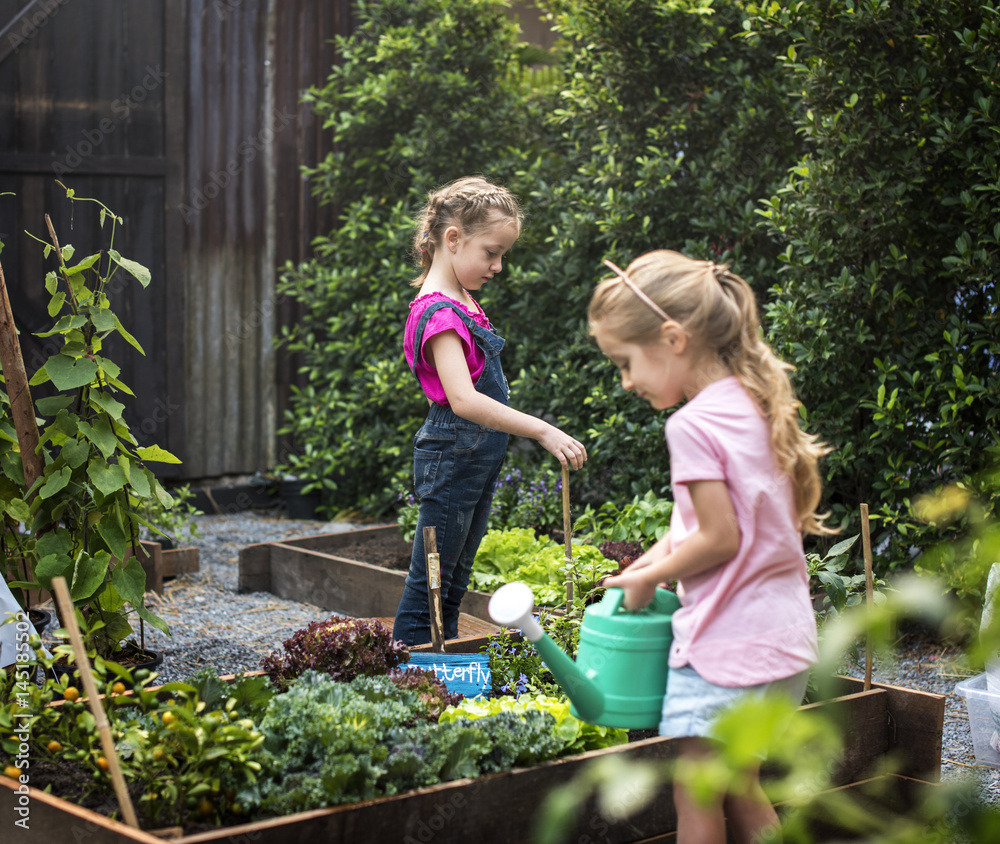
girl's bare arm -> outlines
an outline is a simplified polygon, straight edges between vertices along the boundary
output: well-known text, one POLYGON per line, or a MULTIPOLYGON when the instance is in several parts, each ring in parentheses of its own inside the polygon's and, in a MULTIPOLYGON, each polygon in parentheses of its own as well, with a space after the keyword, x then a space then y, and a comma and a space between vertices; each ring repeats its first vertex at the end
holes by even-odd
POLYGON ((582 444, 556 427, 538 418, 514 409, 475 390, 466 361, 462 340, 456 332, 450 330, 433 335, 425 345, 425 357, 436 369, 452 410, 460 417, 492 429, 536 440, 565 466, 579 469, 587 459, 586 449, 582 444))
POLYGON ((605 586, 625 589, 625 606, 630 609, 638 609, 649 604, 659 583, 682 579, 708 570, 733 559, 740 546, 741 534, 730 494, 724 481, 698 481, 687 484, 698 521, 698 528, 674 551, 667 536, 636 562, 643 562, 642 567, 630 566, 620 575, 604 579, 605 586))

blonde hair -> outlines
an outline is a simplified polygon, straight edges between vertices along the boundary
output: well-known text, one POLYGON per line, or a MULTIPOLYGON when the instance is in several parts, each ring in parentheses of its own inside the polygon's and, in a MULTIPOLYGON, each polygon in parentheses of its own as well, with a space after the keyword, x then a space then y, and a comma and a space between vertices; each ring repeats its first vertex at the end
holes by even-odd
POLYGON ((413 257, 421 268, 421 274, 411 282, 411 286, 419 286, 430 269, 436 249, 441 248, 444 231, 453 224, 467 236, 475 236, 484 231, 500 219, 506 219, 520 229, 523 218, 523 212, 516 197, 505 188, 478 176, 460 178, 430 193, 427 202, 417 218, 412 250, 413 257))
POLYGON ((792 480, 796 510, 804 532, 817 534, 834 532, 822 524, 827 515, 816 514, 822 491, 817 461, 831 450, 799 427, 798 403, 788 373, 794 367, 778 359, 761 336, 755 297, 749 285, 725 266, 691 259, 675 251, 659 250, 644 254, 632 262, 625 272, 629 280, 660 309, 659 313, 618 276, 601 282, 592 295, 588 316, 592 335, 598 325, 623 342, 643 345, 657 341, 664 313, 690 335, 694 342, 714 352, 728 366, 760 408, 769 425, 771 446, 779 469, 792 480))

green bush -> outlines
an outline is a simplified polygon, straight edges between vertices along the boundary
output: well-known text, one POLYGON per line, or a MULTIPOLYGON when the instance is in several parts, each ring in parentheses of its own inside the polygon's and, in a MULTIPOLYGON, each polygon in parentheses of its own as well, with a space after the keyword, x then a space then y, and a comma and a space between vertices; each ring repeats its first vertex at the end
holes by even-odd
MULTIPOLYGON (((340 208, 339 228, 318 242, 318 260, 285 271, 282 288, 307 314, 283 339, 303 359, 307 385, 295 393, 286 431, 303 449, 294 471, 324 487, 327 507, 385 512, 410 485, 412 436, 424 415, 424 401, 399 349, 410 290, 409 221, 430 188, 467 173, 482 172, 510 186, 529 212, 507 270, 488 286, 482 302, 508 343, 503 357, 515 407, 557 423, 586 443, 591 460, 572 480, 574 501, 594 506, 670 491, 662 415, 623 393, 586 331, 585 308, 606 256, 623 265, 642 252, 663 246, 730 263, 757 290, 769 342, 793 364, 805 425, 835 448, 823 467, 833 522, 856 534, 858 504, 867 502, 875 516, 876 569, 884 575, 939 539, 964 533, 965 523, 927 524, 911 514, 911 501, 949 483, 969 484, 996 454, 1000 379, 996 280, 1000 225, 996 222, 998 129, 997 3, 802 2, 791 5, 693 0, 549 0, 563 64, 544 73, 523 73, 517 61, 527 55, 498 1, 359 3, 359 30, 338 44, 344 61, 309 98, 334 135, 334 152, 310 173, 319 195, 340 208)), ((554 468, 548 455, 518 442, 517 467, 529 473, 554 468)))
POLYGON ((836 521, 855 529, 859 502, 868 502, 881 524, 872 537, 882 569, 909 562, 911 549, 966 532, 963 518, 946 527, 919 522, 911 513, 911 502, 940 485, 972 477, 995 459, 1000 401, 1000 327, 997 320, 996 270, 1000 256, 997 157, 1000 76, 994 47, 1000 34, 997 4, 976 2, 870 3, 801 2, 792 7, 762 6, 754 28, 790 39, 784 62, 800 93, 799 124, 809 151, 790 173, 787 184, 762 205, 772 236, 787 242, 768 311, 771 338, 779 353, 797 365, 796 386, 808 411, 809 425, 836 449, 827 460, 827 493, 836 521))
POLYGON ((520 46, 516 29, 497 0, 388 0, 356 4, 357 31, 350 37, 336 39, 342 62, 333 68, 325 87, 309 91, 307 97, 333 134, 334 150, 310 173, 316 194, 339 208, 338 228, 317 242, 317 260, 284 269, 279 291, 303 306, 304 318, 284 330, 282 342, 302 359, 306 386, 294 391, 284 430, 300 447, 288 468, 321 488, 327 509, 357 508, 380 514, 395 504, 395 491, 411 486, 412 437, 426 413, 426 402, 401 353, 403 329, 413 291, 407 284, 418 273, 408 257, 413 216, 424 203, 428 191, 460 175, 481 173, 503 182, 531 152, 526 119, 530 111, 518 93, 524 89, 516 64, 520 46))
POLYGON ((776 54, 783 51, 783 37, 752 41, 739 38, 746 17, 740 4, 651 0, 609 3, 598 0, 559 0, 551 4, 556 29, 567 42, 564 86, 559 105, 548 117, 549 130, 559 133, 560 171, 535 184, 525 198, 530 215, 526 233, 532 261, 522 260, 494 285, 507 288, 503 313, 510 330, 512 387, 521 408, 557 418, 586 443, 591 460, 573 479, 574 498, 595 504, 670 490, 661 414, 620 391, 616 369, 603 359, 586 330, 586 307, 606 256, 623 265, 646 250, 670 246, 698 257, 732 261, 752 284, 780 250, 761 229, 754 211, 757 200, 777 189, 799 152, 790 99, 776 54))

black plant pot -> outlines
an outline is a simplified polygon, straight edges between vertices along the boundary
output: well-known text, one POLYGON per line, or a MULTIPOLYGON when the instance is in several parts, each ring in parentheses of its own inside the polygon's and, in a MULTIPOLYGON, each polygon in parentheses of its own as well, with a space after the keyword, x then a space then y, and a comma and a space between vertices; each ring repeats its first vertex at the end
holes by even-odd
POLYGON ((40 635, 52 621, 53 615, 50 610, 37 608, 29 608, 28 615, 30 621, 34 627, 35 631, 40 635))
POLYGON ((303 487, 309 482, 302 480, 282 480, 281 486, 282 497, 285 504, 287 517, 291 519, 302 519, 313 520, 317 518, 317 509, 320 504, 320 496, 319 492, 302 493, 303 487))

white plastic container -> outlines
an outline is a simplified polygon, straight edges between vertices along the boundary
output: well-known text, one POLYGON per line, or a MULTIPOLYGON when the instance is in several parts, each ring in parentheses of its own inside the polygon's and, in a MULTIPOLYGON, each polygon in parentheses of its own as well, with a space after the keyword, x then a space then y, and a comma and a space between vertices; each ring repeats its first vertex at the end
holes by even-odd
POLYGON ((964 697, 966 702, 977 764, 1000 768, 1000 694, 989 690, 987 686, 987 675, 984 673, 962 681, 956 685, 956 693, 964 697))

